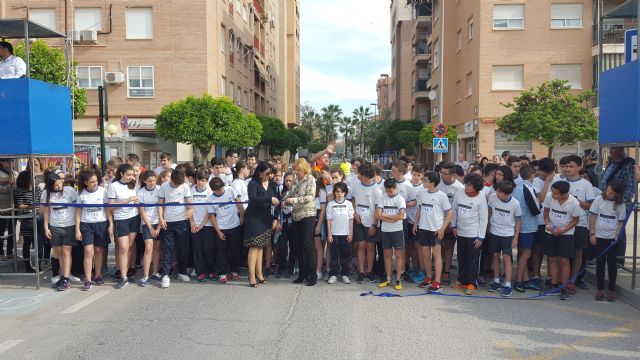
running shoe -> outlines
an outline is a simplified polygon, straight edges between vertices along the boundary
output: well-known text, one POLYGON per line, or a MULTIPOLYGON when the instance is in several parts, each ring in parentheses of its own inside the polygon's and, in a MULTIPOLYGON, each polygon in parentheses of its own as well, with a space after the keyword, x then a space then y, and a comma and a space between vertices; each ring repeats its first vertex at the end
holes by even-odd
POLYGON ((206 282, 206 278, 205 274, 199 274, 197 278, 199 282, 206 282))
POLYGON ((358 284, 363 284, 365 280, 365 274, 363 273, 359 273, 356 281, 357 281, 358 284))
POLYGON ((127 279, 123 278, 117 282, 117 283, 115 287, 117 289, 121 289, 123 288, 129 283, 127 279))
POLYGON ((223 275, 225 274, 221 275, 220 275, 218 279, 218 282, 222 284, 226 284, 227 282, 227 275, 223 275))
POLYGON ((468 284, 465 291, 465 294, 471 296, 479 294, 477 288, 473 285, 472 284, 468 284))
POLYGON ((403 290, 403 286, 401 280, 396 280, 394 287, 394 289, 400 291, 398 290, 403 290))
POLYGON ((209 280, 216 280, 218 276, 217 275, 216 273, 209 273, 208 276, 209 280))
POLYGON ((178 274, 177 278, 181 281, 186 282, 190 281, 190 277, 188 275, 182 274, 178 274))
POLYGON ((616 296, 614 291, 608 291, 606 297, 607 302, 615 302, 616 300, 616 296))
POLYGON ((197 275, 197 273, 194 268, 190 268, 192 269, 188 269, 187 272, 188 273, 190 277, 196 277, 197 275))
POLYGON ((323 275, 322 272, 317 272, 316 275, 318 281, 322 280, 323 279, 323 275))
POLYGON ((441 284, 437 281, 432 281, 427 291, 437 293, 441 292, 441 284))
POLYGON ((450 277, 450 273, 446 272, 444 272, 442 278, 442 285, 450 285, 451 283, 450 277))
POLYGON ((391 280, 386 280, 382 282, 377 285, 380 288, 385 288, 389 286, 390 284, 391 286, 391 280))
POLYGON ((342 276, 342 282, 345 284, 350 284, 351 282, 349 277, 347 276, 342 276))
POLYGON ((112 277, 113 277, 116 282, 117 282, 122 278, 120 270, 116 270, 112 277))
POLYGON ((330 276, 327 282, 329 283, 327 284, 333 284, 337 282, 337 277, 335 276, 330 276))
POLYGON ((57 287, 57 290, 60 291, 64 291, 70 288, 71 286, 70 282, 66 279, 61 279, 57 287))
POLYGON ((525 293, 526 289, 525 284, 524 282, 516 282, 513 289, 518 292, 521 293, 525 293))
POLYGON ((57 288, 61 279, 61 276, 59 275, 51 277, 51 281, 52 287, 57 288))
POLYGON ((411 277, 409 273, 405 272, 404 271, 401 275, 402 282, 403 281, 404 281, 408 283, 415 283, 415 282, 412 277, 411 277))
POLYGON ((541 291, 542 289, 540 280, 535 281, 535 279, 531 279, 530 281, 526 282, 524 282, 524 288, 526 289, 530 289, 536 291, 541 291))
POLYGON ((147 287, 149 284, 149 278, 147 277, 142 277, 144 278, 140 279, 138 283, 140 287, 147 287))
POLYGON ((513 291, 512 290, 511 286, 504 286, 503 289, 501 296, 504 297, 509 297, 511 296, 513 291))
POLYGON ((133 278, 137 273, 136 269, 134 268, 129 268, 127 272, 127 277, 129 278, 133 278))
POLYGON ((69 275, 68 280, 71 282, 76 283, 81 281, 80 278, 77 277, 73 275, 69 275))
POLYGON ((238 281, 239 279, 239 274, 236 272, 232 272, 231 275, 231 281, 238 281))
POLYGON ((500 283, 494 282, 493 282, 488 290, 490 292, 497 292, 497 291, 500 287, 500 283))
POLYGON ((573 283, 569 283, 566 287, 566 289, 570 295, 575 295, 577 293, 575 284, 573 283))
POLYGON ((560 293, 560 299, 563 300, 568 300, 570 297, 569 291, 565 288, 563 288, 560 293))
POLYGON ((160 287, 163 288, 168 288, 170 285, 170 280, 169 276, 165 275, 162 278, 160 287))
POLYGON ((432 281, 431 278, 427 277, 425 277, 423 281, 418 285, 421 288, 428 288, 430 285, 432 281))
POLYGON ((365 281, 372 283, 376 283, 377 282, 373 276, 372 274, 366 274, 364 278, 364 282, 365 281))
POLYGON ((605 294, 603 290, 598 290, 594 298, 597 301, 604 301, 605 299, 605 294))
POLYGON ((151 278, 152 281, 161 281, 162 279, 162 277, 160 273, 156 273, 152 275, 151 278))
POLYGON ((97 276, 99 277, 94 278, 94 283, 99 286, 103 286, 105 284, 103 278, 101 276, 97 276))
POLYGON ((91 289, 92 287, 92 282, 90 281, 84 281, 84 283, 82 289, 83 291, 87 291, 91 289))

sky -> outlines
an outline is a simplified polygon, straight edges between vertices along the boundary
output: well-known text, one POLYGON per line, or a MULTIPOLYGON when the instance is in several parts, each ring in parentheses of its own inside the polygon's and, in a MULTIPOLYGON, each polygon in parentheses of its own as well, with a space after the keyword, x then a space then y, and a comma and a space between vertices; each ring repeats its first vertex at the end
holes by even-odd
POLYGON ((390 0, 301 0, 300 8, 301 24, 301 104, 308 103, 318 111, 329 104, 340 105, 345 115, 350 115, 354 109, 360 106, 370 106, 372 114, 374 110, 370 103, 376 103, 376 81, 382 73, 390 73, 391 63, 390 30, 390 0))

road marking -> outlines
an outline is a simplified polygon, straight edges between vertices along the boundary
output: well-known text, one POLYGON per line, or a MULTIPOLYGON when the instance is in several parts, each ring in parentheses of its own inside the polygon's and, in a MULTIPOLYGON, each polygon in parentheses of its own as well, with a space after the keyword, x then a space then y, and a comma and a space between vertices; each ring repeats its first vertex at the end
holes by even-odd
POLYGON ((504 358, 512 360, 517 359, 521 359, 522 357, 520 353, 515 349, 514 344, 507 340, 502 340, 497 343, 498 348, 501 349, 504 356, 504 358))
POLYGON ((25 340, 8 340, 1 343, 0 344, 0 354, 10 349, 23 342, 25 340))
POLYGON ((99 299, 111 292, 110 290, 104 290, 96 293, 81 301, 75 305, 72 306, 61 312, 63 314, 71 314, 76 312, 80 310, 86 306, 99 299))
POLYGON ((585 309, 573 308, 572 307, 559 305, 548 302, 544 303, 544 307, 553 307, 564 311, 571 312, 578 314, 585 315, 593 317, 600 318, 617 321, 627 321, 630 319, 626 317, 621 317, 585 309))

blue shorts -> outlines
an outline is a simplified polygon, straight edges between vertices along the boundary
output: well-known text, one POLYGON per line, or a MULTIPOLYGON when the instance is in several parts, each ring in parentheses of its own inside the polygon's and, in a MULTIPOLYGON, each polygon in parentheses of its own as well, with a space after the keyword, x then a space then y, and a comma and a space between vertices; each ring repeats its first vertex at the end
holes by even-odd
POLYGON ((537 233, 521 233, 519 234, 518 243, 518 248, 521 249, 531 249, 535 240, 536 234, 537 233))
POLYGON ((107 248, 109 244, 110 240, 108 232, 108 221, 93 223, 80 223, 80 229, 82 236, 84 246, 93 245, 98 247, 107 248))
POLYGON ((115 234, 116 238, 121 237, 127 236, 131 233, 138 233, 140 230, 140 215, 135 216, 127 219, 119 220, 115 220, 115 234))

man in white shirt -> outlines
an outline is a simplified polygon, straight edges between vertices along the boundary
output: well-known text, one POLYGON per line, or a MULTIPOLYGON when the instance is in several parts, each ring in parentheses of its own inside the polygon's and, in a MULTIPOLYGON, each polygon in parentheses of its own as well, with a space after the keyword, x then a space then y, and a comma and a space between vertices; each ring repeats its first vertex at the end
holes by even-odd
POLYGON ((10 79, 17 78, 26 77, 26 65, 23 59, 19 57, 13 55, 13 46, 8 42, 1 41, 0 44, 0 79, 10 79))
POLYGON ((467 173, 469 169, 469 164, 465 159, 465 155, 462 153, 461 152, 458 156, 458 161, 454 164, 459 165, 463 168, 465 174, 467 174, 467 173))
POLYGON ((177 164, 173 163, 172 154, 167 152, 162 152, 160 156, 160 166, 153 170, 156 175, 160 175, 161 172, 165 170, 171 170, 176 168, 177 164))

